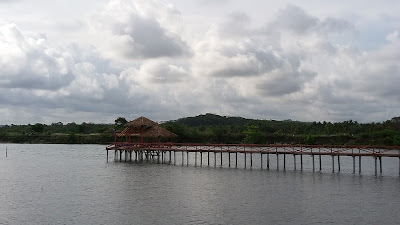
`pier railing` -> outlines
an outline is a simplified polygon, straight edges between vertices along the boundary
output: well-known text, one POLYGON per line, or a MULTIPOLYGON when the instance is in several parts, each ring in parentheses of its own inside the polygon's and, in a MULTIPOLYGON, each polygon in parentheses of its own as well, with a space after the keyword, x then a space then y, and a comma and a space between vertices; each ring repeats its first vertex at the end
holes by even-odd
POLYGON ((400 146, 380 146, 358 145, 298 145, 276 144, 215 144, 193 143, 142 143, 120 142, 116 142, 106 148, 109 150, 137 150, 142 149, 149 150, 170 151, 201 152, 209 152, 254 153, 269 154, 273 153, 278 154, 316 155, 351 156, 363 156, 386 157, 400 157, 400 146))

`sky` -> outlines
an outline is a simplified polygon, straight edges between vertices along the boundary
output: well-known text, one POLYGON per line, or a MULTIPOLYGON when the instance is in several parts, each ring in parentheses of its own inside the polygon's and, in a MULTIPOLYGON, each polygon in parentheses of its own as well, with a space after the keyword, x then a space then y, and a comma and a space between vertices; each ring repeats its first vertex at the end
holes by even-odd
POLYGON ((208 113, 258 119, 340 122, 350 120, 361 122, 382 122, 400 115, 400 0, 337 0, 289 0, 283 1, 261 0, 110 0, 34 0, 0 0, 0 124, 25 124, 63 122, 74 122, 113 123, 116 118, 122 116, 129 120, 144 116, 156 121, 165 121, 208 113))

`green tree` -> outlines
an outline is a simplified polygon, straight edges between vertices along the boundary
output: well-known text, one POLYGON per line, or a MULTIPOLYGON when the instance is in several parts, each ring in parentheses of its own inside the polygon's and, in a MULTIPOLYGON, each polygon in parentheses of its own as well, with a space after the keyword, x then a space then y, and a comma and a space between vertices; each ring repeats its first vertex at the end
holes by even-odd
POLYGON ((242 132, 245 134, 245 138, 243 140, 244 143, 260 144, 261 143, 264 141, 264 136, 262 132, 260 132, 259 127, 255 125, 248 125, 244 131, 242 132))
POLYGON ((118 117, 115 121, 115 125, 120 126, 121 126, 125 125, 128 121, 123 117, 118 117))
POLYGON ((45 127, 45 125, 38 123, 37 123, 31 127, 32 131, 40 133, 43 132, 43 131, 45 127))

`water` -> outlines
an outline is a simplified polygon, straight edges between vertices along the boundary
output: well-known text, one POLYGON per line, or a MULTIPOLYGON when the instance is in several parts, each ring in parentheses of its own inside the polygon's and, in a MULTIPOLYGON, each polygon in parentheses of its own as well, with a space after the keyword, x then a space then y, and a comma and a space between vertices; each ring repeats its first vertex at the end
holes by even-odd
MULTIPOLYGON (((276 170, 276 158, 270 157, 270 170, 260 169, 261 164, 259 156, 253 154, 253 169, 244 169, 244 158, 238 157, 238 168, 228 168, 227 156, 224 156, 222 169, 217 153, 217 167, 214 167, 213 153, 210 160, 211 167, 207 166, 207 155, 203 153, 203 166, 200 168, 200 154, 198 154, 197 167, 194 166, 194 154, 190 155, 189 166, 186 166, 186 155, 182 166, 181 155, 177 154, 177 165, 159 164, 155 163, 115 162, 113 154, 106 162, 105 146, 97 145, 32 145, 0 144, 0 224, 398 224, 400 220, 400 179, 398 175, 398 159, 383 158, 383 174, 375 178, 372 158, 363 157, 363 174, 352 174, 352 158, 341 157, 341 173, 332 173, 331 157, 323 157, 323 172, 312 172, 311 157, 303 157, 304 170, 300 171, 300 157, 296 161, 298 170, 294 171, 293 157, 287 157, 287 169, 283 171, 283 161, 280 161, 280 171, 276 170), (8 149, 8 158, 4 157, 6 145, 8 149)), ((247 168, 251 158, 247 157, 247 168)))

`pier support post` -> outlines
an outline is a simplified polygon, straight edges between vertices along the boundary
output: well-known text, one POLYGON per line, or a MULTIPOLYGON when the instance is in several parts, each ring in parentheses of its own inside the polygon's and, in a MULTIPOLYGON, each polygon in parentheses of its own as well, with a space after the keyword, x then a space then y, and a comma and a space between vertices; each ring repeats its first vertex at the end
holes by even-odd
POLYGON ((261 160, 260 165, 261 169, 263 169, 263 155, 261 152, 260 156, 261 160))
POLYGON ((229 167, 231 167, 231 154, 229 151, 228 154, 229 167))
POLYGON ((359 156, 359 174, 361 174, 361 156, 359 156))
POLYGON ((334 155, 332 155, 332 172, 335 172, 334 163, 334 155))
POLYGON ((340 171, 341 170, 340 165, 340 156, 338 154, 338 171, 340 171))
POLYGON ((353 174, 355 174, 355 156, 354 155, 352 156, 353 160, 353 174))
POLYGON ((197 150, 195 153, 195 166, 197 166, 197 150))
POLYGON ((184 164, 184 151, 182 150, 181 154, 182 152, 182 167, 184 164))
POLYGON ((374 160, 375 172, 375 176, 377 176, 377 158, 378 157, 374 156, 374 160))
POLYGON ((293 154, 294 160, 294 170, 296 170, 296 156, 297 155, 293 154))
POLYGON ((120 162, 122 159, 122 155, 123 151, 121 149, 120 151, 120 162))
MULTIPOLYGON (((235 167, 237 168, 238 157, 238 153, 236 151, 235 156, 235 167)), ((400 162, 399 165, 400 167, 400 162)), ((400 171, 400 169, 398 170, 400 171)), ((400 161, 400 158, 399 159, 400 161)), ((399 173, 400 173, 400 172, 399 172, 399 173)))
POLYGON ((303 156, 301 153, 300 158, 301 166, 301 170, 303 170, 303 156))
MULTIPOLYGON (((269 171, 270 165, 270 156, 269 158, 270 154, 268 152, 267 154, 267 168, 269 171)), ((399 160, 400 162, 400 157, 399 160)), ((399 163, 399 165, 400 165, 400 164, 399 163)), ((400 169, 399 170, 400 172, 400 169)))
POLYGON ((315 159, 314 161, 315 157, 314 156, 316 155, 312 155, 312 161, 313 173, 315 170, 315 159))
POLYGON ((200 166, 204 165, 202 163, 202 159, 203 157, 202 156, 203 152, 201 150, 200 155, 200 166))
POLYGON ((283 169, 286 170, 286 154, 284 154, 283 157, 284 161, 283 162, 283 169))
POLYGON ((321 155, 319 155, 319 171, 323 170, 322 169, 321 155))
POLYGON ((279 170, 279 154, 276 154, 277 158, 276 156, 277 160, 277 170, 279 170))
POLYGON ((246 157, 246 153, 244 153, 244 168, 246 168, 247 162, 246 157))
POLYGON ((171 157, 172 153, 173 152, 169 151, 169 162, 171 165, 171 157))
POLYGON ((206 165, 210 166, 210 152, 208 151, 207 155, 208 153, 208 162, 207 160, 208 164, 206 165))
POLYGON ((220 158, 221 168, 223 165, 223 159, 222 150, 220 153, 220 158))
POLYGON ((216 160, 217 162, 216 156, 216 152, 214 152, 214 167, 216 167, 216 160))
POLYGON ((107 156, 107 163, 108 161, 108 154, 109 154, 108 150, 106 150, 107 154, 106 152, 107 156))
POLYGON ((174 165, 176 165, 176 151, 174 151, 174 165))
POLYGON ((380 169, 380 173, 382 173, 382 158, 383 157, 379 156, 380 169))
POLYGON ((250 168, 252 168, 253 164, 253 160, 252 153, 250 153, 250 168))
POLYGON ((189 151, 185 152, 187 153, 187 166, 189 166, 189 151))

